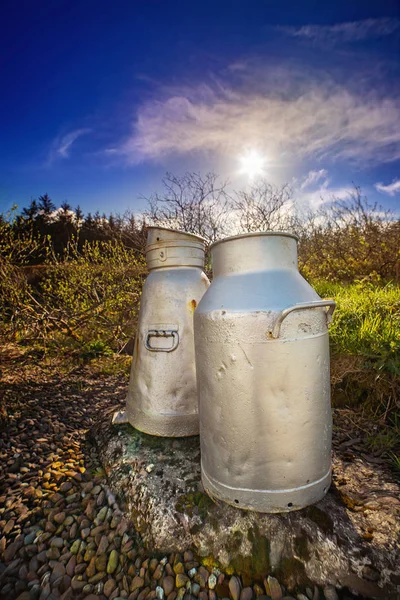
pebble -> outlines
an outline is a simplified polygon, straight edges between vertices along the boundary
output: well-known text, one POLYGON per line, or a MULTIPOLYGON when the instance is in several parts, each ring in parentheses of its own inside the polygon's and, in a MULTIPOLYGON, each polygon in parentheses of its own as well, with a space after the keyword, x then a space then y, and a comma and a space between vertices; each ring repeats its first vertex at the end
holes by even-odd
MULTIPOLYGON (((282 600, 282 587, 275 577, 266 578, 267 595, 258 583, 250 588, 251 581, 234 575, 229 577, 217 569, 207 570, 190 550, 165 556, 161 560, 147 556, 144 550, 138 547, 130 523, 117 506, 116 499, 106 486, 103 474, 96 474, 96 452, 87 445, 86 433, 91 425, 93 408, 87 407, 78 393, 76 401, 68 400, 68 387, 64 382, 50 398, 30 399, 23 406, 20 417, 11 416, 7 438, 0 436, 1 482, 8 486, 7 495, 0 497, 0 562, 1 598, 24 600, 71 600, 76 597, 89 600, 217 600, 217 596, 229 600, 282 600), (41 439, 39 451, 34 439, 41 439)), ((338 600, 339 596, 333 586, 324 586, 325 600, 338 600)), ((365 577, 373 581, 377 577, 374 569, 366 567, 365 577)), ((107 395, 106 407, 110 408, 114 400, 107 395)), ((315 600, 317 588, 310 591, 310 600, 315 600)), ((297 600, 307 600, 305 594, 297 594, 297 600)), ((283 600, 294 600, 286 595, 283 600)))
POLYGON ((229 581, 229 589, 231 596, 233 600, 238 600, 240 599, 241 591, 241 583, 238 577, 234 576, 232 576, 229 581))
POLYGON ((250 587, 247 587, 243 588, 240 594, 240 600, 252 600, 253 598, 253 589, 250 587))
POLYGON ((109 579, 104 585, 103 592, 106 597, 109 598, 114 590, 116 589, 117 585, 114 579, 109 579))
POLYGON ((329 585, 324 587, 323 592, 326 600, 339 600, 339 597, 334 586, 329 585))
POLYGON ((177 588, 180 588, 186 585, 187 582, 190 581, 188 576, 183 573, 178 573, 176 576, 176 578, 175 583, 177 588))
POLYGON ((272 600, 280 600, 282 597, 282 590, 280 585, 277 579, 273 577, 269 576, 268 576, 266 581, 264 583, 267 594, 268 595, 270 596, 272 600))
POLYGON ((115 572, 118 566, 119 556, 118 552, 116 550, 112 550, 110 554, 107 566, 107 574, 111 574, 115 572))
POLYGON ((167 576, 163 578, 162 584, 164 591, 167 596, 173 591, 175 583, 174 578, 171 576, 167 576))
POLYGON ((158 600, 164 600, 165 592, 162 586, 157 586, 155 592, 156 590, 156 596, 158 600))
POLYGON ((76 539, 71 546, 70 551, 73 554, 78 554, 81 545, 81 541, 80 539, 76 539))

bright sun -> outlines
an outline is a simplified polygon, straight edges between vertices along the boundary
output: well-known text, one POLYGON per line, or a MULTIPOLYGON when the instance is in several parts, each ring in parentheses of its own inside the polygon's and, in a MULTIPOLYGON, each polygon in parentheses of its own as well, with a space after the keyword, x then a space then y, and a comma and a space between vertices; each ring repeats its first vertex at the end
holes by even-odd
POLYGON ((248 152, 240 158, 241 166, 241 173, 247 174, 250 179, 252 179, 257 175, 261 175, 263 172, 263 167, 266 160, 257 152, 253 150, 248 152))

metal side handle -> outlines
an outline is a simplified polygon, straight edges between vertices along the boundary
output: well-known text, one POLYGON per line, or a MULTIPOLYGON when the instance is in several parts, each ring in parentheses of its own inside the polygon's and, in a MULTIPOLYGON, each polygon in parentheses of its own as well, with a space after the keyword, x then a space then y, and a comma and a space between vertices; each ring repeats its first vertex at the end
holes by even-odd
POLYGON ((179 336, 178 331, 174 330, 148 330, 145 340, 145 346, 147 350, 155 352, 170 352, 176 349, 179 343, 179 336), (161 337, 166 338, 171 337, 173 340, 172 346, 167 348, 162 348, 151 346, 150 341, 151 337, 161 337))
POLYGON ((327 325, 331 322, 333 313, 335 309, 336 305, 335 301, 326 299, 323 300, 301 303, 296 304, 281 311, 276 320, 273 327, 272 333, 272 337, 276 339, 279 338, 282 323, 287 316, 294 311, 311 309, 316 308, 323 308, 327 307, 328 309, 326 312, 327 325))

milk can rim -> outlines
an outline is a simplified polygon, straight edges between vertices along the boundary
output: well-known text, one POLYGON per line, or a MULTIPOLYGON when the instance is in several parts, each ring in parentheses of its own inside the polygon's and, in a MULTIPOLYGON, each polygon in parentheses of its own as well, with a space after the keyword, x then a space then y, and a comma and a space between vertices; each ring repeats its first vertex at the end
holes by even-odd
POLYGON ((182 234, 193 237, 194 238, 203 242, 207 245, 209 241, 205 238, 199 235, 184 231, 181 230, 154 225, 148 225, 150 226, 146 226, 146 231, 150 229, 157 229, 170 232, 182 234))
POLYGON ((250 237, 273 236, 289 237, 299 241, 299 237, 293 233, 282 231, 267 231, 263 232, 261 231, 259 232, 253 232, 241 234, 224 238, 213 243, 209 246, 209 250, 211 250, 217 245, 225 242, 232 241, 238 239, 250 237))

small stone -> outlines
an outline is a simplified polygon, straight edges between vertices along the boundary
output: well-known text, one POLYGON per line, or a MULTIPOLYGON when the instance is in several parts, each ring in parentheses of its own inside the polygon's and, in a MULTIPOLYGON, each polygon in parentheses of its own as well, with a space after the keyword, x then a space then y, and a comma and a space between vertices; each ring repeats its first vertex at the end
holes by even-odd
POLYGON ((95 559, 95 563, 96 569, 98 571, 106 571, 107 565, 107 555, 105 554, 100 554, 102 555, 98 555, 95 559))
POLYGON ((81 542, 81 540, 80 539, 76 539, 71 546, 70 551, 73 554, 78 554, 80 548, 81 542))
POLYGON ((141 591, 137 597, 137 600, 145 600, 145 599, 150 591, 150 589, 148 586, 141 591))
POLYGON ((326 600, 339 600, 339 597, 334 586, 329 585, 324 587, 323 592, 326 600))
POLYGON ((199 594, 200 590, 200 585, 197 583, 192 583, 191 588, 191 592, 196 598, 199 594))
POLYGON ((66 513, 64 512, 59 512, 54 515, 53 520, 58 524, 59 524, 63 523, 66 517, 66 513))
POLYGON ((163 573, 163 566, 159 564, 158 565, 154 572, 152 576, 153 579, 157 581, 162 577, 163 573))
POLYGON ((8 535, 12 530, 15 524, 15 523, 14 519, 9 519, 4 527, 3 532, 4 535, 8 535))
POLYGON ((96 571, 96 559, 97 558, 93 557, 92 558, 89 563, 89 564, 86 569, 86 574, 89 579, 95 575, 96 571))
POLYGON ((72 555, 68 561, 68 562, 66 566, 66 571, 67 575, 71 577, 73 576, 76 564, 76 556, 74 555, 72 555))
POLYGON ((111 574, 115 572, 118 566, 119 559, 119 555, 117 551, 116 550, 112 550, 110 554, 107 566, 107 574, 111 574))
POLYGON ((159 586, 157 586, 155 592, 156 590, 156 598, 159 600, 164 600, 165 593, 163 587, 159 586))
POLYGON ((108 598, 111 596, 112 592, 116 589, 117 585, 114 579, 110 579, 106 582, 105 582, 103 590, 103 594, 108 598))
POLYGON ((62 563, 58 562, 54 565, 50 578, 50 583, 53 584, 59 578, 64 576, 66 571, 64 566, 62 563))
POLYGON ((175 583, 174 578, 171 576, 166 576, 165 578, 164 576, 162 583, 164 591, 167 596, 173 591, 175 583))
POLYGON ((135 576, 131 583, 130 590, 131 593, 138 589, 142 588, 144 585, 144 580, 142 577, 136 576, 135 576))
POLYGON ((101 508, 97 515, 97 516, 94 521, 96 525, 99 525, 104 522, 105 519, 107 514, 108 508, 109 507, 105 506, 101 508))
POLYGON ((81 591, 86 584, 86 582, 80 579, 79 580, 77 576, 74 576, 71 581, 71 586, 74 591, 81 591))
POLYGON ((257 598, 262 595, 264 595, 264 591, 260 585, 256 584, 254 584, 253 589, 255 594, 257 598))
POLYGON ((59 487, 61 493, 65 493, 71 490, 72 488, 72 484, 69 482, 65 482, 60 485, 60 489, 59 487))
POLYGON ((96 584, 102 580, 106 575, 106 574, 103 570, 103 572, 96 573, 94 576, 89 579, 89 583, 94 584, 96 584))
POLYGON ((233 600, 239 600, 240 598, 241 588, 241 584, 239 578, 235 576, 232 576, 229 581, 229 589, 233 600))
POLYGON ((103 554, 106 552, 109 545, 109 542, 107 536, 103 535, 100 540, 100 542, 98 546, 98 552, 99 554, 103 554))
POLYGON ((197 570, 196 568, 193 568, 188 571, 188 575, 190 578, 194 578, 195 574, 196 576, 197 570))
POLYGON ((247 587, 243 588, 240 594, 240 600, 252 600, 253 598, 253 589, 250 587, 247 587))
POLYGON ((51 547, 55 547, 59 549, 63 548, 64 544, 64 539, 59 537, 55 537, 50 541, 50 545, 51 547))
POLYGON ((212 573, 209 577, 208 580, 208 586, 210 590, 214 590, 217 584, 217 579, 216 575, 212 573))
POLYGON ((24 541, 24 545, 26 546, 32 544, 33 542, 37 536, 37 535, 36 531, 33 531, 25 536, 24 541))
POLYGON ((186 585, 187 582, 190 581, 188 576, 183 573, 178 573, 176 576, 176 581, 175 579, 176 586, 178 589, 181 588, 186 585))
POLYGON ((272 600, 281 600, 282 596, 282 590, 280 585, 277 579, 273 577, 269 576, 268 577, 266 581, 267 582, 264 582, 267 594, 268 595, 269 594, 272 600))
POLYGON ((41 592, 41 588, 40 584, 35 584, 31 587, 30 591, 30 595, 29 600, 39 600, 39 599, 41 592))
POLYGON ((46 555, 47 559, 52 560, 57 560, 60 556, 60 552, 58 548, 54 547, 50 547, 46 552, 46 555))
POLYGON ((178 563, 174 565, 173 569, 176 575, 177 574, 184 574, 185 572, 184 565, 180 562, 178 562, 178 563))

